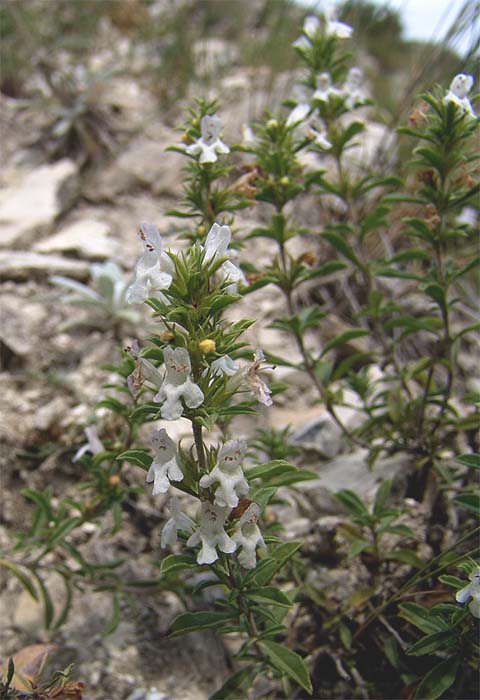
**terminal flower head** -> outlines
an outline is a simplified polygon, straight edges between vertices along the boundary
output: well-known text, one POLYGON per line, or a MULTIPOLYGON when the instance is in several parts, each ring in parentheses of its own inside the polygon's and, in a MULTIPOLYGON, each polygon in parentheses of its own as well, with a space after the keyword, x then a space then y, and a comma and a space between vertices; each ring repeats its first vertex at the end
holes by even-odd
POLYGON ((477 567, 470 573, 469 577, 470 583, 463 588, 457 591, 456 596, 457 602, 465 604, 470 598, 469 609, 473 616, 480 619, 480 567, 477 567))
POLYGON ((471 105, 468 95, 475 81, 471 75, 463 74, 459 74, 454 77, 446 94, 443 100, 444 103, 452 102, 457 105, 460 109, 471 117, 475 117, 475 114, 471 105))
POLYGON ((191 370, 191 364, 188 352, 185 348, 179 347, 174 349, 168 345, 164 351, 164 360, 166 368, 166 373, 159 390, 154 398, 155 402, 162 403, 161 414, 165 420, 176 420, 182 416, 183 411, 182 398, 188 408, 196 408, 203 403, 204 395, 199 386, 193 382, 190 376, 191 370))
POLYGON ((179 499, 173 496, 168 505, 171 516, 164 526, 162 531, 161 540, 161 547, 165 548, 168 546, 172 547, 177 540, 177 532, 180 530, 188 532, 192 532, 195 528, 195 522, 188 516, 181 512, 179 499))
POLYGON ((236 544, 224 530, 228 508, 214 505, 207 501, 201 503, 200 520, 199 525, 197 529, 190 537, 186 543, 188 547, 194 547, 201 543, 201 548, 197 556, 197 564, 210 564, 214 562, 218 559, 217 546, 223 553, 232 553, 236 548, 236 544))
POLYGON ((219 485, 216 490, 214 502, 217 506, 235 508, 238 504, 239 500, 239 496, 246 496, 249 490, 249 485, 244 475, 240 464, 245 454, 247 447, 247 443, 242 440, 233 440, 224 444, 219 452, 216 465, 210 473, 202 477, 199 483, 202 488, 208 488, 213 484, 218 482, 219 485))
POLYGON ((173 261, 163 249, 160 232, 155 225, 143 222, 140 226, 139 235, 144 247, 144 252, 135 266, 133 283, 127 288, 126 297, 128 303, 140 303, 146 300, 154 292, 169 288, 172 282, 175 269, 173 261))
POLYGON ((175 481, 181 481, 184 476, 177 462, 177 452, 175 444, 164 428, 157 430, 153 430, 150 435, 150 440, 155 450, 155 456, 146 477, 147 483, 154 482, 152 494, 156 495, 160 493, 165 493, 170 488, 170 480, 175 481))
POLYGON ((222 127, 220 118, 216 115, 206 115, 201 118, 201 136, 197 141, 186 148, 187 155, 199 156, 199 163, 209 163, 217 161, 219 154, 227 154, 230 150, 228 147, 219 137, 222 127))
POLYGON ((256 565, 256 548, 266 546, 260 530, 258 526, 260 515, 260 508, 256 503, 252 503, 242 515, 232 536, 233 540, 241 551, 238 556, 239 563, 246 569, 253 569, 256 565))

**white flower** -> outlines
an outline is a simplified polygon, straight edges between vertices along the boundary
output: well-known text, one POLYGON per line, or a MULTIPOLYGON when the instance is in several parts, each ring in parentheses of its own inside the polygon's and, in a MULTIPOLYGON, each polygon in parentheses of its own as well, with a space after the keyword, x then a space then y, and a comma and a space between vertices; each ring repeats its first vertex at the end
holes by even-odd
POLYGON ((84 432, 87 438, 87 443, 81 447, 79 449, 75 454, 72 461, 75 462, 79 460, 82 456, 88 452, 94 455, 104 451, 104 447, 98 436, 97 429, 95 425, 90 425, 85 428, 84 432))
POLYGON ((263 380, 257 375, 261 367, 261 363, 265 361, 265 357, 263 351, 260 349, 256 349, 254 356, 254 362, 247 368, 246 375, 246 379, 254 395, 259 402, 267 406, 271 406, 273 402, 270 396, 272 392, 263 380))
POLYGON ((475 117, 475 113, 467 96, 473 86, 474 80, 471 75, 459 74, 454 77, 451 83, 448 91, 443 100, 444 103, 452 102, 456 104, 462 111, 467 113, 470 117, 475 117))
POLYGON ((311 38, 315 36, 319 32, 320 28, 320 22, 319 18, 313 15, 310 15, 305 18, 302 31, 307 37, 311 38))
POLYGON ((332 147, 332 143, 328 140, 325 129, 319 131, 312 126, 311 125, 308 132, 308 136, 313 139, 316 144, 322 148, 326 150, 332 147))
POLYGON ((357 67, 352 67, 349 71, 345 82, 342 88, 341 93, 346 97, 345 104, 347 108, 352 109, 365 101, 365 94, 361 87, 363 76, 362 70, 357 67))
POLYGON ((322 13, 324 17, 326 25, 325 31, 327 36, 335 37, 341 39, 348 38, 352 35, 353 31, 351 26, 337 20, 336 10, 335 9, 334 4, 331 0, 326 2, 322 13))
POLYGON ((174 349, 168 345, 164 351, 164 360, 166 368, 166 373, 161 386, 154 398, 155 402, 162 403, 161 414, 165 420, 176 420, 182 416, 183 410, 182 397, 188 408, 196 408, 201 405, 204 399, 204 394, 198 385, 194 383, 190 377, 191 369, 191 364, 188 352, 185 348, 178 347, 174 349))
POLYGON ((316 90, 313 95, 313 99, 319 101, 328 102, 332 95, 340 96, 340 91, 332 86, 331 77, 328 72, 322 72, 318 77, 318 86, 316 90))
POLYGON ((261 363, 265 361, 264 352, 260 349, 255 350, 253 363, 241 368, 231 376, 227 383, 227 389, 234 390, 240 386, 242 382, 246 382, 257 400, 264 405, 269 406, 273 404, 270 394, 272 393, 266 383, 257 375, 261 368, 261 363))
POLYGON ((286 121, 286 127, 294 127, 296 126, 305 120, 311 109, 309 103, 298 103, 293 109, 290 113, 286 121))
MULTIPOLYGON (((326 2, 324 7, 321 12, 324 22, 324 35, 327 37, 348 38, 352 35, 353 31, 351 26, 337 20, 335 9, 332 2, 326 2)), ((293 46, 301 49, 305 49, 311 46, 311 41, 321 30, 321 23, 318 17, 311 15, 305 18, 302 30, 302 35, 294 42, 293 46)))
POLYGON ((256 547, 266 547, 258 525, 260 514, 260 508, 256 503, 252 503, 241 516, 236 529, 232 536, 233 541, 236 543, 237 547, 242 549, 238 556, 239 563, 246 569, 253 569, 256 565, 256 547))
POLYGON ((470 598, 469 609, 473 616, 480 619, 480 567, 478 567, 472 571, 469 576, 471 583, 456 592, 456 601, 463 604, 470 598))
POLYGON ((194 521, 180 510, 180 504, 177 498, 173 496, 168 505, 171 516, 164 526, 162 531, 161 540, 161 548, 172 547, 177 540, 177 532, 180 530, 188 532, 192 532, 195 527, 194 521))
MULTIPOLYGON (((221 226, 217 223, 214 223, 211 228, 206 238, 204 250, 204 259, 207 264, 215 259, 225 257, 231 252, 227 249, 231 239, 231 231, 229 226, 225 225, 221 226)), ((222 264, 220 269, 223 279, 231 283, 226 288, 226 293, 237 293, 237 288, 239 283, 246 286, 248 283, 241 269, 229 260, 225 260, 222 264)))
POLYGON ((227 513, 227 508, 214 505, 207 501, 201 503, 200 522, 199 527, 191 536, 186 543, 188 547, 194 547, 201 543, 202 546, 197 556, 197 564, 210 564, 214 562, 218 559, 217 547, 225 553, 232 553, 236 548, 236 544, 228 535, 224 529, 227 513))
POLYGON ((205 115, 201 120, 201 137, 193 144, 186 148, 186 153, 193 156, 200 155, 199 163, 208 163, 217 161, 219 154, 227 154, 230 150, 219 137, 222 127, 220 118, 216 115, 205 115))
POLYGON ((212 377, 225 375, 229 376, 233 375, 240 369, 238 363, 231 358, 227 355, 225 355, 213 361, 210 366, 211 375, 212 377))
POLYGON ((150 435, 150 439, 155 451, 155 456, 147 475, 146 479, 147 483, 154 482, 152 494, 156 495, 160 493, 165 493, 170 488, 170 480, 175 481, 181 481, 184 476, 177 462, 177 452, 175 444, 163 428, 158 430, 153 430, 150 435))
POLYGON ((134 280, 127 290, 126 297, 128 303, 140 303, 146 300, 153 292, 169 288, 172 282, 175 269, 173 261, 163 250, 160 232, 155 225, 147 223, 141 223, 139 234, 144 246, 145 251, 138 261, 134 271, 134 280))
POLYGON ((140 349, 138 340, 134 340, 129 350, 130 354, 134 357, 136 364, 134 371, 127 377, 127 385, 133 397, 136 397, 145 380, 149 380, 158 390, 163 382, 163 376, 159 370, 148 360, 140 356, 140 349))
POLYGON ((249 485, 243 473, 240 463, 244 456, 247 448, 247 442, 240 440, 233 440, 224 444, 219 452, 216 465, 208 475, 204 475, 200 480, 200 486, 204 488, 209 488, 213 483, 220 482, 216 490, 214 504, 220 506, 233 508, 237 506, 239 501, 239 496, 246 496, 249 490, 249 485))

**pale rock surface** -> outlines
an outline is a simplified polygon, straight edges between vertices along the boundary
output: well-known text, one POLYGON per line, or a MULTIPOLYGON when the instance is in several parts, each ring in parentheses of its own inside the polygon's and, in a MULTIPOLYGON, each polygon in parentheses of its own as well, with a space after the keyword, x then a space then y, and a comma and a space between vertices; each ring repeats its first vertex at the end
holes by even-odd
POLYGON ((93 219, 84 219, 75 222, 63 228, 59 232, 36 244, 33 250, 41 253, 72 252, 78 253, 83 258, 95 260, 110 258, 117 242, 109 236, 110 228, 108 223, 93 219))
POLYGON ((89 278, 90 272, 90 267, 88 263, 82 261, 70 260, 58 255, 48 255, 35 252, 19 251, 7 251, 0 251, 0 280, 8 279, 17 280, 25 280, 33 277, 42 277, 53 274, 65 275, 80 280, 85 280, 89 278))
POLYGON ((84 188, 84 194, 92 202, 113 201, 117 195, 140 187, 149 188, 156 194, 178 196, 180 192, 182 175, 181 168, 185 165, 185 161, 179 153, 165 151, 168 146, 179 142, 177 132, 168 133, 161 141, 153 140, 143 137, 134 138, 125 150, 109 165, 101 171, 93 174, 84 188))
POLYGON ((7 247, 13 245, 27 244, 34 235, 51 226, 67 205, 69 196, 61 193, 63 188, 70 189, 67 185, 67 181, 74 178, 77 172, 76 164, 70 159, 63 159, 53 164, 45 165, 35 168, 28 173, 20 175, 17 181, 13 182, 0 193, 0 246, 7 247))

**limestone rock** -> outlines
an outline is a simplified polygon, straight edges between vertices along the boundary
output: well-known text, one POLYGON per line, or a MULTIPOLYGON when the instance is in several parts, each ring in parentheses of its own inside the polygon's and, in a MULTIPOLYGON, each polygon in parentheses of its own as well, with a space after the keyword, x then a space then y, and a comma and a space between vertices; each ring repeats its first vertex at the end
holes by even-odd
POLYGON ((160 141, 141 138, 134 139, 118 158, 105 169, 94 174, 84 189, 85 196, 93 202, 106 201, 112 201, 117 195, 139 187, 149 187, 156 194, 173 195, 178 196, 182 178, 181 169, 185 164, 182 157, 177 153, 165 151, 166 147, 178 141, 178 136, 175 132, 169 134, 170 138, 160 141))
POLYGON ((0 280, 10 279, 13 280, 25 280, 31 277, 43 277, 54 274, 64 275, 81 280, 85 280, 89 278, 90 274, 90 267, 88 263, 74 260, 69 260, 58 255, 45 255, 40 253, 23 251, 0 251, 0 280))
POLYGON ((69 159, 64 159, 52 164, 39 166, 6 188, 0 194, 0 246, 5 247, 26 244, 41 231, 47 229, 62 212, 69 203, 70 197, 67 192, 70 188, 68 181, 72 181, 77 171, 75 163, 69 159))
POLYGON ((34 246, 34 250, 41 253, 74 252, 78 253, 81 257, 94 260, 111 258, 118 243, 109 237, 110 227, 107 223, 93 219, 86 219, 77 221, 62 229, 57 233, 38 243, 34 246))

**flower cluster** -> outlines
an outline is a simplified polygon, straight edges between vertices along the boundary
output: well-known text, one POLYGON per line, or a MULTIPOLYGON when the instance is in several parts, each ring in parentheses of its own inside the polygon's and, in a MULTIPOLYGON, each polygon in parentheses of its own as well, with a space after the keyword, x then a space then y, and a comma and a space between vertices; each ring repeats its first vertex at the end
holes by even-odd
MULTIPOLYGON (((197 557, 198 564, 211 564, 217 560, 219 551, 232 554, 239 547, 239 563, 246 568, 255 568, 257 547, 265 545, 258 526, 260 507, 253 503, 240 518, 230 514, 249 493, 250 487, 242 467, 248 444, 240 439, 229 440, 212 452, 210 460, 201 459, 202 445, 195 441, 195 450, 189 458, 176 445, 164 427, 150 432, 150 441, 155 453, 146 477, 147 483, 153 483, 153 495, 167 493, 173 484, 191 494, 196 496, 200 502, 197 523, 181 511, 179 500, 173 499, 169 503, 170 517, 162 530, 161 547, 171 546, 176 542, 179 531, 190 534, 186 544, 190 547, 200 546, 197 557), (197 473, 193 488, 190 480, 193 472, 197 473)), ((186 416, 198 428, 198 410, 209 413, 206 398, 218 385, 230 396, 246 388, 261 404, 272 405, 271 391, 259 375, 264 359, 262 351, 256 350, 253 362, 242 365, 227 354, 217 354, 215 339, 196 337, 196 329, 193 325, 187 335, 181 322, 177 330, 173 321, 162 352, 164 369, 158 368, 141 353, 138 341, 134 341, 128 350, 135 363, 135 368, 126 379, 130 392, 136 401, 145 385, 154 391, 153 404, 159 404, 159 414, 164 421, 174 421, 186 416)), ((216 277, 219 296, 235 293, 240 285, 247 285, 243 273, 230 259, 231 229, 214 222, 203 245, 196 242, 185 256, 178 256, 164 251, 159 230, 153 224, 142 224, 139 232, 145 249, 135 268, 135 277, 129 289, 128 298, 133 303, 149 299, 149 303, 158 302, 166 314, 178 303, 178 289, 185 289, 183 274, 191 264, 207 278, 216 277)), ((203 125, 212 129, 216 133, 208 119, 203 125)))
POLYGON ((350 38, 352 34, 353 30, 351 26, 337 20, 335 7, 330 3, 326 3, 322 11, 322 15, 321 19, 314 15, 310 15, 305 18, 302 30, 302 35, 294 42, 293 46, 302 49, 307 49, 312 45, 312 41, 317 35, 322 34, 326 37, 334 37, 340 39, 350 38))
POLYGON ((323 10, 322 19, 315 16, 309 16, 305 19, 301 37, 292 45, 298 49, 304 61, 310 66, 311 74, 308 83, 313 91, 309 99, 296 104, 288 116, 286 122, 287 127, 301 130, 303 137, 313 142, 323 150, 332 149, 332 144, 328 134, 328 125, 331 119, 366 104, 367 96, 362 86, 363 76, 361 69, 355 66, 350 68, 343 83, 337 86, 333 84, 331 75, 328 69, 319 70, 315 57, 315 51, 332 38, 343 39, 351 36, 352 28, 345 24, 337 21, 333 7, 329 6, 323 10))

